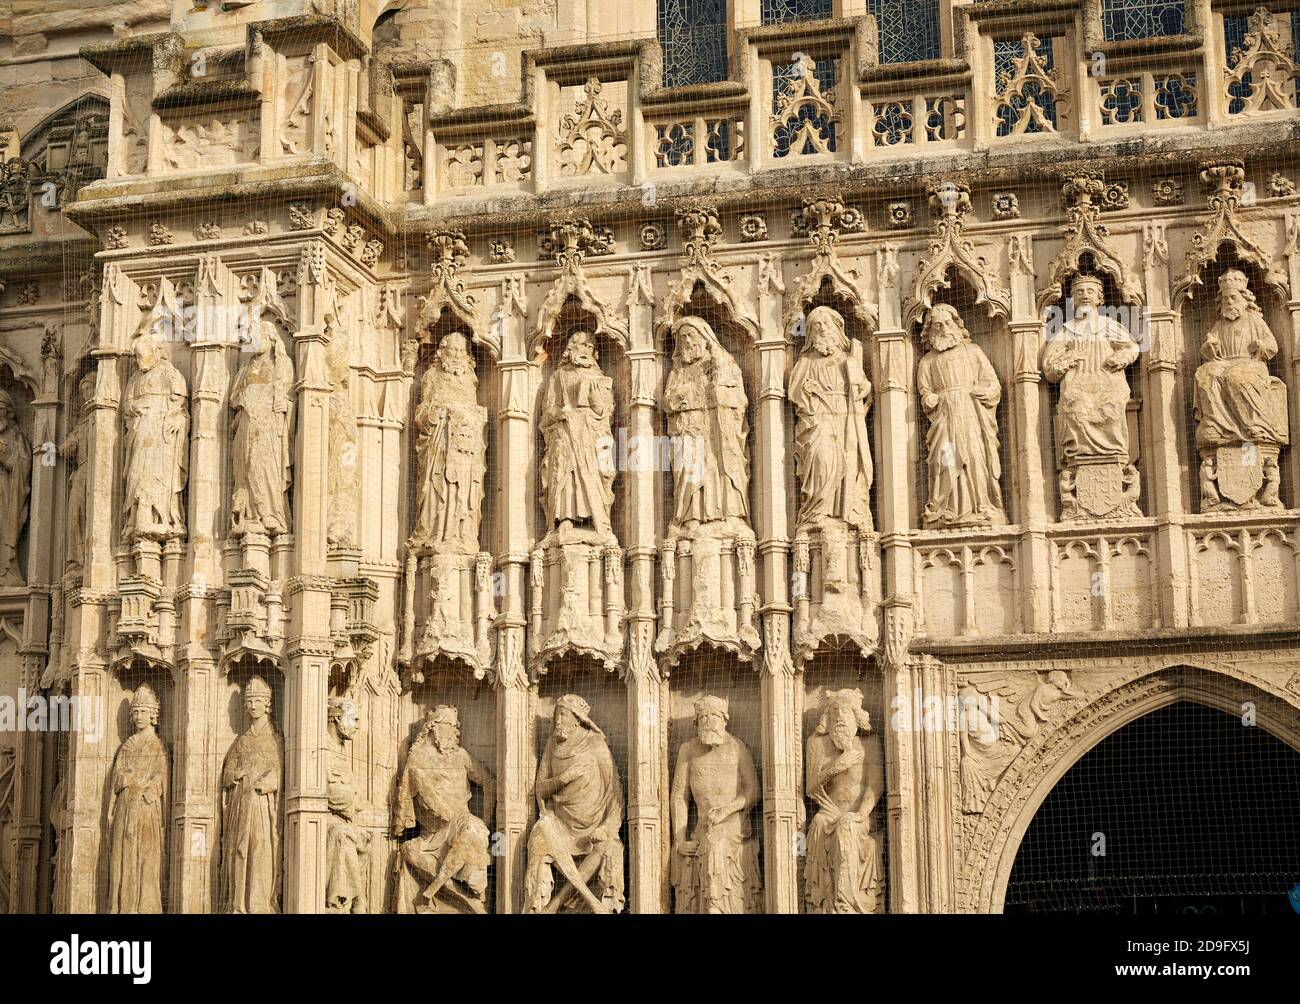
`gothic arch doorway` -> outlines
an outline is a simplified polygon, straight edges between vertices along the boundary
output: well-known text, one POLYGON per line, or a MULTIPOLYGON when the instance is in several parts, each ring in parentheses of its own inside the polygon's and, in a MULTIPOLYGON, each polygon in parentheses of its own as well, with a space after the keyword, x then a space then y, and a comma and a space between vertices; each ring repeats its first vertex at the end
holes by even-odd
POLYGON ((1258 725, 1247 727, 1240 717, 1190 700, 1179 700, 1130 722, 1098 743, 1062 776, 1038 808, 1021 841, 1005 892, 1004 912, 1056 912, 1137 915, 1199 913, 1227 915, 1291 913, 1287 893, 1300 882, 1300 753, 1258 725))

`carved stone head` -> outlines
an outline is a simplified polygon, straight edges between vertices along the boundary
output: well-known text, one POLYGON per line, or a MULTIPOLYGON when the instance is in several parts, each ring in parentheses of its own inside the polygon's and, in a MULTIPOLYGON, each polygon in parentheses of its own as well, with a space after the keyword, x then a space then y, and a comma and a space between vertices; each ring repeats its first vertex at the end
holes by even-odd
POLYGON ((17 426, 17 412, 11 396, 7 391, 0 389, 0 432, 4 431, 17 426))
POLYGON ((142 372, 148 372, 161 360, 161 348, 152 338, 142 335, 136 339, 134 346, 134 354, 137 368, 142 372))
POLYGON ((1239 270, 1231 269, 1221 275, 1218 282, 1218 300, 1220 315, 1225 320, 1236 321, 1256 309, 1256 300, 1250 290, 1247 276, 1239 270))
POLYGON ((464 335, 458 332, 451 332, 444 337, 440 343, 436 352, 435 359, 436 365, 446 373, 454 375, 460 375, 473 369, 473 361, 468 350, 468 346, 464 335))
POLYGON ((831 307, 823 305, 815 308, 808 314, 806 325, 807 348, 828 357, 845 354, 849 348, 849 341, 847 336, 843 317, 831 307))
POLYGON ((267 717, 269 713, 272 699, 272 692, 270 687, 264 679, 259 676, 252 676, 244 686, 244 705, 246 713, 252 722, 257 722, 267 717))
POLYGON ((328 722, 338 737, 345 741, 350 741, 359 729, 359 710, 355 702, 348 698, 330 698, 328 709, 328 722))
POLYGON ((827 692, 825 709, 817 728, 819 734, 829 735, 838 749, 845 750, 859 732, 871 733, 870 715, 863 706, 863 694, 858 688, 827 692))
POLYGON ((970 335, 955 307, 948 304, 938 304, 931 308, 923 330, 923 344, 932 351, 941 352, 951 349, 970 339, 970 335))
POLYGON ((143 731, 147 728, 158 725, 160 704, 156 693, 150 685, 146 683, 138 687, 134 693, 130 709, 130 715, 132 723, 137 732, 143 731))
POLYGON ((704 744, 711 747, 720 745, 726 736, 729 717, 728 701, 724 698, 713 696, 700 697, 695 703, 694 707, 698 738, 704 744))
POLYGON ((442 704, 432 714, 427 728, 436 749, 443 753, 455 751, 459 746, 460 730, 458 711, 456 707, 442 704))
POLYGON ((697 317, 686 317, 677 321, 671 330, 675 341, 674 360, 677 364, 689 365, 709 356, 716 341, 716 337, 707 322, 697 317))
POLYGON ((1071 286, 1070 293, 1071 302, 1077 316, 1091 315, 1104 303, 1104 286, 1101 280, 1095 276, 1080 274, 1074 280, 1071 286))

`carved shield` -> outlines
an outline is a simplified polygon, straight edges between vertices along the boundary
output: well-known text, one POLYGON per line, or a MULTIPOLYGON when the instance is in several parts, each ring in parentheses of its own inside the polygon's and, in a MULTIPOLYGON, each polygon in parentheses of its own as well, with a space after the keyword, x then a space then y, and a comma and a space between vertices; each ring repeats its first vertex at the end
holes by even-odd
POLYGON ((1264 458, 1261 450, 1253 445, 1218 447, 1216 451, 1216 481, 1220 495, 1241 507, 1253 502, 1264 482, 1264 458))
POLYGON ((1123 496, 1122 470, 1118 463, 1084 464, 1076 469, 1075 495, 1080 508, 1090 516, 1101 517, 1109 515, 1117 509, 1123 496))

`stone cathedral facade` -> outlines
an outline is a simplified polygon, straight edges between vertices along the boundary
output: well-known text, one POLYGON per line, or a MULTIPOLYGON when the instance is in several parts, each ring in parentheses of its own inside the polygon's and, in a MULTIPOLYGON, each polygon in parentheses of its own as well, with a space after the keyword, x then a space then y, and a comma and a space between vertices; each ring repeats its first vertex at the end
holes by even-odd
POLYGON ((1058 780, 1106 735, 1182 699, 1240 715, 1300 750, 1300 168, 1293 0, 872 2, 597 3, 341 0, 50 2, 9 8, 0 67, 0 696, 79 713, 81 727, 0 730, 0 909, 12 912, 998 912, 1029 821, 1058 780))

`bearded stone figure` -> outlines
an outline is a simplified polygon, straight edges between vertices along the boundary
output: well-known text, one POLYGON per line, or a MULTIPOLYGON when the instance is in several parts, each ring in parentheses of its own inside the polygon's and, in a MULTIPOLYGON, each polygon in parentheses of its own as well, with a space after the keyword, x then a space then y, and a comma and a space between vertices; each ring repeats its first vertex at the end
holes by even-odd
POLYGON ((280 800, 282 787, 283 744, 269 717, 272 699, 271 687, 260 677, 253 676, 244 687, 244 708, 249 723, 245 731, 237 737, 226 758, 222 774, 223 805, 220 902, 223 913, 279 913, 281 876, 280 800))
POLYGON ((748 522, 747 398, 741 369, 718 340, 711 327, 700 317, 685 317, 675 323, 672 330, 675 343, 672 369, 667 380, 663 402, 668 418, 668 430, 678 457, 685 461, 674 465, 674 505, 671 522, 677 527, 730 519, 748 522))
POLYGON ((181 497, 187 483, 189 444, 188 388, 181 374, 166 358, 161 347, 146 334, 135 339, 136 370, 128 382, 122 405, 126 428, 124 447, 123 537, 127 540, 142 539, 162 540, 183 535, 186 527, 181 497))
POLYGON ((1057 459, 1063 473, 1062 518, 1084 516, 1137 515, 1136 498, 1138 484, 1136 468, 1131 465, 1127 412, 1130 390, 1124 371, 1139 357, 1139 347, 1123 324, 1099 314, 1104 302, 1104 284, 1095 276, 1081 275, 1074 280, 1069 297, 1075 313, 1047 343, 1043 355, 1043 369, 1048 380, 1061 384, 1061 392, 1056 419, 1057 459))
POLYGON ((18 562, 18 544, 27 520, 30 490, 31 450, 26 438, 18 428, 17 413, 12 399, 7 392, 0 391, 0 585, 21 585, 23 581, 18 562))
POLYGON ((923 332, 923 345, 928 349, 918 364, 917 385, 921 406, 928 418, 926 437, 929 495, 923 514, 926 525, 939 528, 1006 523, 1000 487, 1001 466, 996 412, 1001 395, 999 379, 986 355, 974 342, 955 308, 946 303, 931 307, 923 332))
POLYGON ((331 814, 327 833, 326 910, 333 913, 368 913, 368 859, 371 834, 355 821, 365 807, 360 793, 355 786, 348 747, 359 727, 358 708, 352 700, 332 697, 328 707, 329 746, 328 751, 327 799, 331 814))
POLYGON ((74 572, 82 570, 85 554, 85 535, 88 499, 88 463, 90 452, 91 415, 96 382, 93 372, 82 377, 79 386, 80 411, 76 423, 60 445, 60 450, 68 465, 68 492, 65 549, 65 561, 67 569, 74 572))
POLYGON ((707 695, 694 703, 697 736, 680 746, 672 782, 671 801, 673 848, 670 869, 677 914, 738 914, 759 912, 761 889, 757 839, 750 834, 749 810, 758 798, 758 785, 752 755, 744 742, 727 732, 729 716, 727 700, 707 695), (688 838, 689 815, 692 802, 697 818, 688 838))
POLYGON ((414 540, 427 545, 448 545, 464 553, 477 553, 483 500, 488 417, 486 408, 478 404, 474 362, 463 335, 453 332, 444 337, 421 381, 421 395, 413 417, 417 435, 419 503, 414 540))
POLYGON ((495 797, 495 781, 485 767, 461 745, 458 710, 444 704, 431 713, 411 745, 399 780, 394 815, 394 836, 405 839, 409 830, 418 828, 418 834, 402 842, 397 859, 397 913, 485 913, 490 825, 495 797), (482 787, 485 821, 474 816, 470 810, 471 785, 482 787))
POLYGON ((232 532, 261 532, 274 536, 289 532, 291 522, 286 495, 291 482, 294 403, 294 368, 273 321, 262 320, 252 357, 240 368, 230 391, 230 408, 234 412, 233 433, 234 492, 231 512, 232 532))
POLYGON ((805 883, 808 913, 884 913, 884 862, 882 841, 872 830, 872 814, 884 791, 884 762, 882 742, 873 735, 861 690, 848 689, 827 693, 825 710, 814 734, 808 739, 806 755, 806 781, 808 797, 819 806, 808 831, 805 883))
POLYGON ((1278 456, 1281 448, 1289 443, 1287 391, 1284 382, 1269 373, 1268 362, 1278 352, 1278 344, 1250 291, 1247 276, 1238 270, 1227 270, 1218 281, 1218 319, 1205 336, 1201 348, 1202 362, 1195 374, 1194 418, 1197 422, 1196 443, 1202 457, 1201 476, 1202 510, 1280 507, 1278 456))
POLYGON ((595 342, 586 331, 578 331, 569 339, 561 360, 548 382, 542 406, 541 430, 545 446, 541 469, 544 510, 548 528, 570 529, 574 524, 588 524, 598 533, 612 537, 610 518, 615 477, 611 426, 614 410, 613 380, 602 373, 597 360, 595 342))
POLYGON ((830 307, 818 306, 809 313, 806 323, 806 346, 793 367, 788 395, 798 418, 795 435, 795 455, 800 491, 799 527, 814 524, 830 516, 858 530, 872 529, 869 498, 874 475, 866 417, 871 405, 872 388, 859 358, 852 352, 842 316, 830 307))
POLYGON ((621 912, 624 904, 624 850, 618 834, 623 818, 623 799, 619 776, 605 737, 590 716, 590 704, 578 695, 568 694, 559 699, 553 717, 553 730, 539 764, 536 780, 538 818, 529 834, 524 896, 527 912, 554 914, 565 908, 603 914, 621 912), (562 877, 558 891, 555 871, 562 877))
POLYGON ((165 844, 165 807, 168 790, 168 762, 166 750, 156 732, 160 705, 157 695, 149 684, 142 684, 133 695, 130 714, 135 733, 123 742, 117 751, 109 781, 109 913, 162 914, 162 866, 165 844))

